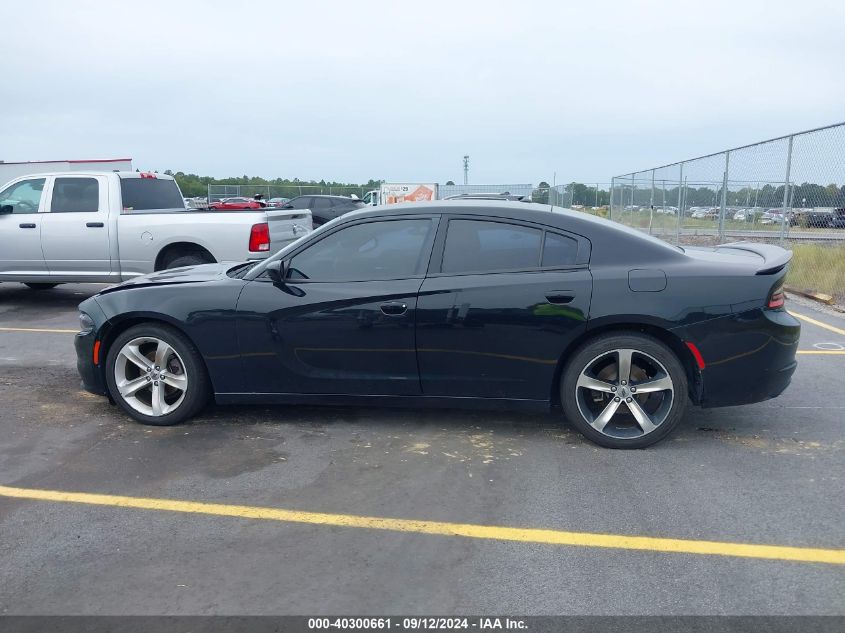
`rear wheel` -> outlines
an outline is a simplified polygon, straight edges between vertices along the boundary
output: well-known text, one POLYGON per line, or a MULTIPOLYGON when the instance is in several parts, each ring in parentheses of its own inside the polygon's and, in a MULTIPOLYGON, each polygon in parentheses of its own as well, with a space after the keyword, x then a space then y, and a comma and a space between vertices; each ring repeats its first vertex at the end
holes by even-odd
POLYGON ((189 253, 176 256, 168 261, 164 268, 169 269, 190 266, 200 265, 213 262, 210 261, 200 253, 189 253))
POLYGON ((26 286, 33 290, 48 290, 54 288, 60 284, 57 283, 25 283, 26 286))
POLYGON ((672 350, 656 338, 636 333, 626 334, 607 334, 586 344, 575 353, 564 371, 561 382, 561 403, 566 417, 582 434, 595 443, 608 448, 641 448, 652 445, 665 437, 678 425, 684 414, 687 403, 687 378, 683 366, 672 350))
POLYGON ((137 325, 120 334, 110 347, 106 363, 106 377, 109 391, 116 403, 133 418, 144 424, 159 425, 171 425, 180 423, 200 411, 209 399, 211 388, 204 364, 198 352, 190 341, 180 332, 170 327, 155 323, 137 325))

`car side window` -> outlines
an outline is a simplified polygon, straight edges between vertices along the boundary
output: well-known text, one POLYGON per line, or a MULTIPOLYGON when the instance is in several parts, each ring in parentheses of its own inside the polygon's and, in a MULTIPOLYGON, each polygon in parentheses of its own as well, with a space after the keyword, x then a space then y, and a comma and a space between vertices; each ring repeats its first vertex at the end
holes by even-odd
POLYGON ((56 178, 54 182, 50 209, 50 213, 99 212, 99 184, 96 178, 56 178))
POLYGON ((574 239, 561 235, 547 231, 543 247, 542 264, 543 267, 551 267, 572 265, 576 264, 578 252, 578 242, 574 239))
POLYGON ((11 207, 11 213, 16 214, 33 214, 38 212, 41 198, 46 179, 42 178, 21 181, 8 187, 0 193, 0 207, 11 207))
POLYGON ((290 201, 289 204, 295 209, 306 209, 310 208, 310 198, 306 197, 299 197, 290 201))
POLYGON ((427 264, 433 238, 432 220, 428 219, 409 219, 405 220, 386 220, 353 225, 336 231, 294 256, 289 267, 288 279, 324 282, 383 280, 408 278, 422 273, 427 264))
POLYGON ((331 207, 331 200, 326 198, 312 198, 313 201, 310 207, 311 211, 328 211, 331 207))
POLYGON ((450 274, 534 268, 540 266, 540 253, 543 234, 542 230, 501 222, 457 219, 450 220, 446 237, 441 272, 450 274))

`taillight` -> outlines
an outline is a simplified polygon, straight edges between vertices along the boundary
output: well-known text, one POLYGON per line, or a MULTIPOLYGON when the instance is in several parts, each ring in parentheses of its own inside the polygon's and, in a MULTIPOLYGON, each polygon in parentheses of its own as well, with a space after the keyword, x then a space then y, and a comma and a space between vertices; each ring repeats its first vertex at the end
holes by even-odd
POLYGON ((269 227, 267 223, 261 223, 252 225, 249 242, 249 251, 254 252, 265 252, 270 250, 270 238, 269 227))
POLYGON ((770 309, 778 309, 784 307, 785 301, 785 296, 782 285, 775 288, 772 292, 769 298, 767 306, 770 309))

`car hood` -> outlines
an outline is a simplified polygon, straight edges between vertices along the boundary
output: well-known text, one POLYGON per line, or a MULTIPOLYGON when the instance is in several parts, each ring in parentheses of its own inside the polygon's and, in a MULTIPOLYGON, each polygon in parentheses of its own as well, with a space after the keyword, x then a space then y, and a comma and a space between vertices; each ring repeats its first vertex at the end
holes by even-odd
POLYGON ((184 267, 164 270, 140 276, 124 282, 108 287, 98 294, 104 294, 127 289, 174 284, 197 283, 213 281, 226 277, 226 272, 236 265, 230 262, 228 263, 218 263, 184 267))

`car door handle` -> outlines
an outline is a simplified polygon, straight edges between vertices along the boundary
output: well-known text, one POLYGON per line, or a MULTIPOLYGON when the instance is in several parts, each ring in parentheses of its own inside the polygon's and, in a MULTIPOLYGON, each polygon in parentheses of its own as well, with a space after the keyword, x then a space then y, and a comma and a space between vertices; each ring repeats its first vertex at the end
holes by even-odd
POLYGON ((36 228, 36 224, 34 223, 21 223, 20 222, 19 227, 25 229, 32 229, 36 228))
POLYGON ((575 296, 575 291, 558 291, 546 294, 547 302, 552 304, 561 305, 571 303, 575 296))
POLYGON ((91 228, 100 228, 104 227, 104 223, 102 222, 88 222, 87 224, 86 222, 86 227, 91 228))
POLYGON ((407 310, 407 306, 405 303, 395 302, 388 302, 380 306, 381 311, 386 315, 393 316, 399 316, 405 314, 407 310))

